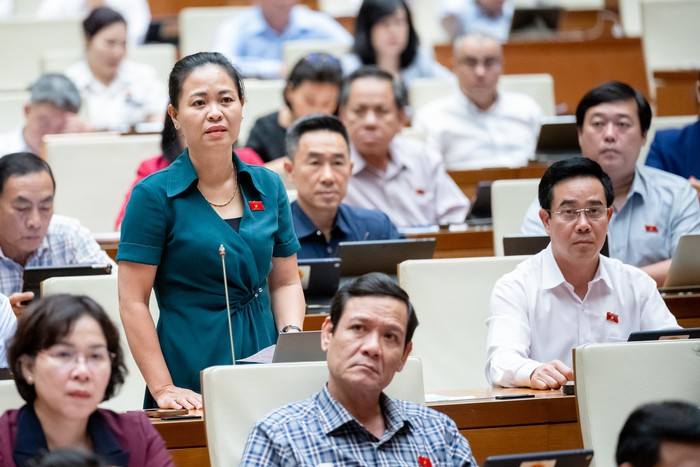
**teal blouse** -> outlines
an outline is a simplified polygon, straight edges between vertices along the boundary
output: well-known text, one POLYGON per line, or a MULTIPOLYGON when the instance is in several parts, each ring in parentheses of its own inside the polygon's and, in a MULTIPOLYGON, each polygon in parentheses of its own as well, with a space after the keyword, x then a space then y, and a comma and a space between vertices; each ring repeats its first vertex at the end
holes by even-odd
MULTIPOLYGON (((245 358, 268 346, 276 343, 277 335, 266 278, 272 267, 272 257, 289 257, 298 251, 299 243, 295 234, 286 191, 278 175, 268 169, 243 163, 233 153, 233 160, 237 167, 239 184, 244 206, 239 232, 235 232, 209 205, 197 188, 197 176, 187 150, 167 168, 144 179, 134 189, 123 220, 117 260, 158 266, 154 288, 160 311, 157 332, 164 357, 175 385, 200 392, 200 371, 208 366, 232 363, 228 330, 220 244, 225 246, 225 260, 236 359, 245 358)), ((154 405, 152 400, 145 405, 154 405)))

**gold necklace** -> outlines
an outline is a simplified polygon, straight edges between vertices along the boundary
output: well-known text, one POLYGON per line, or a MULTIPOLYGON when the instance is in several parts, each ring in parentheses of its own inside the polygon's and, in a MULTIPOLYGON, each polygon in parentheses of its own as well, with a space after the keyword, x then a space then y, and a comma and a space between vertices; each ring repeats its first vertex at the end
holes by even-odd
POLYGON ((238 190, 237 172, 235 164, 234 165, 233 170, 234 180, 236 181, 236 185, 233 192, 232 196, 225 203, 221 204, 214 203, 210 201, 202 194, 203 197, 211 206, 220 208, 226 206, 232 202, 236 195, 238 190))

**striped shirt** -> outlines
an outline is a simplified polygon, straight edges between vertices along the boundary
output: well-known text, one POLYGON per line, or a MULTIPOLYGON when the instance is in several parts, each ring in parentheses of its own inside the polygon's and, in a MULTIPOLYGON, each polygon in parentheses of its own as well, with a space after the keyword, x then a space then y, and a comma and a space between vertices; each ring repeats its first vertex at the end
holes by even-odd
POLYGON ((455 423, 445 415, 415 403, 392 399, 382 393, 380 403, 385 418, 386 430, 379 440, 368 431, 338 402, 330 394, 325 386, 322 391, 305 400, 288 405, 272 412, 259 421, 248 438, 241 464, 243 466, 321 466, 463 466, 477 466, 468 443, 459 432, 455 423))
POLYGON ((47 233, 38 249, 30 256, 26 264, 23 266, 5 256, 0 248, 0 294, 10 295, 21 291, 24 268, 38 266, 55 266, 102 263, 113 263, 108 255, 103 251, 87 229, 80 224, 78 220, 53 214, 47 233))

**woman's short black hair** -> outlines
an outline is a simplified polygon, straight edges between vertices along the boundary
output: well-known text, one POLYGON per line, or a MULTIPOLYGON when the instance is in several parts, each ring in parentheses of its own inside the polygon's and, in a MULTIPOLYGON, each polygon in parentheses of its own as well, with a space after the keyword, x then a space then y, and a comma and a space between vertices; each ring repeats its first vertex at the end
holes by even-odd
POLYGON ((357 15, 356 20, 355 40, 353 48, 353 52, 359 57, 363 65, 375 65, 377 62, 376 54, 371 42, 371 32, 373 27, 381 20, 395 13, 399 8, 403 8, 406 13, 408 25, 408 41, 406 47, 400 57, 400 69, 406 68, 413 63, 418 51, 419 41, 418 35, 413 25, 410 9, 404 0, 364 0, 357 15))
POLYGON ((33 358, 42 350, 48 349, 71 332, 76 321, 85 315, 96 320, 105 335, 108 351, 114 354, 111 364, 111 375, 102 400, 108 400, 124 381, 127 372, 119 339, 119 332, 102 307, 89 297, 66 294, 58 294, 43 298, 31 304, 18 322, 16 333, 9 343, 8 350, 8 364, 13 373, 18 392, 27 403, 33 403, 37 396, 35 388, 25 380, 22 370, 22 359, 33 358))
POLYGON ((288 78, 283 96, 286 105, 291 109, 291 106, 286 94, 287 89, 293 90, 297 88, 304 82, 327 83, 335 85, 339 92, 343 82, 342 68, 338 58, 330 54, 319 52, 313 52, 301 58, 293 67, 288 78))
POLYGON ((217 52, 199 52, 184 57, 175 64, 169 76, 169 92, 170 104, 177 109, 179 105, 179 100, 185 80, 196 69, 204 66, 211 65, 219 66, 227 73, 234 83, 237 89, 239 100, 244 101, 244 92, 243 79, 238 71, 225 56, 217 52))
POLYGON ((101 30, 115 23, 122 23, 126 25, 126 20, 120 13, 108 7, 99 7, 92 10, 88 16, 84 20, 82 24, 85 37, 89 42, 101 30))

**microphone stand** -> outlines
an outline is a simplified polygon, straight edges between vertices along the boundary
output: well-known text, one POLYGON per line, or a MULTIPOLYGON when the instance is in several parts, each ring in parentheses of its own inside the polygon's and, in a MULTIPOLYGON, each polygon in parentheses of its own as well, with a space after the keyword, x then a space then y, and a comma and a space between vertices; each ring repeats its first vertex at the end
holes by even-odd
POLYGON ((224 245, 220 243, 219 249, 219 253, 221 257, 225 293, 226 307, 231 350, 232 360, 232 364, 235 365, 236 363, 235 357, 234 344, 232 332, 232 328, 230 312, 229 298, 227 278, 226 270, 225 265, 225 257, 226 251, 224 245))

